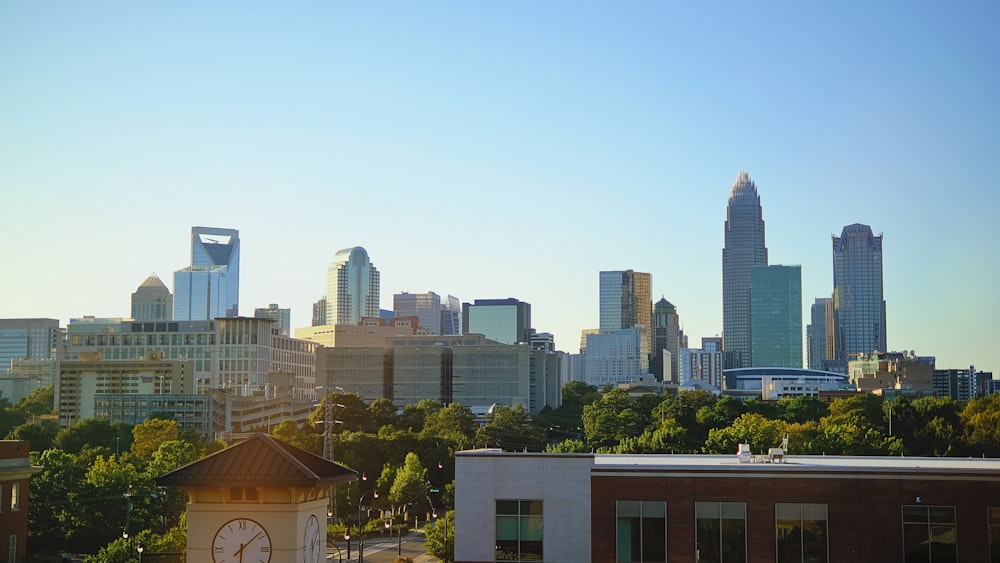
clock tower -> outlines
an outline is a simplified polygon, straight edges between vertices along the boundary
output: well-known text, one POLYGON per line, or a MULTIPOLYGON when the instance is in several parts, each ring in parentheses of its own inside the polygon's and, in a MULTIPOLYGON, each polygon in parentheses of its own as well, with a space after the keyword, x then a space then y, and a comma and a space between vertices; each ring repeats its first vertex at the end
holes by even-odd
POLYGON ((279 441, 265 434, 255 434, 250 438, 157 478, 156 485, 181 488, 187 493, 188 535, 187 560, 220 563, 313 563, 326 560, 326 519, 329 486, 352 481, 358 473, 341 465, 279 441))

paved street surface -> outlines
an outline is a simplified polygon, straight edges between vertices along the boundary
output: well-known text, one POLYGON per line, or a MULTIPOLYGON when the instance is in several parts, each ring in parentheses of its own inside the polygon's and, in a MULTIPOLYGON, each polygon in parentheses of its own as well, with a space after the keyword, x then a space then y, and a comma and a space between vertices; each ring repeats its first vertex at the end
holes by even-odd
MULTIPOLYGON (((403 534, 401 545, 395 535, 391 540, 385 537, 374 537, 366 538, 364 549, 364 563, 392 563, 396 560, 398 552, 401 546, 402 556, 411 558, 416 563, 438 563, 439 560, 427 554, 424 543, 425 537, 421 529, 407 534, 403 534)), ((327 549, 327 562, 337 563, 358 562, 357 542, 352 539, 350 559, 347 558, 346 543, 342 541, 338 542, 336 546, 327 549)))

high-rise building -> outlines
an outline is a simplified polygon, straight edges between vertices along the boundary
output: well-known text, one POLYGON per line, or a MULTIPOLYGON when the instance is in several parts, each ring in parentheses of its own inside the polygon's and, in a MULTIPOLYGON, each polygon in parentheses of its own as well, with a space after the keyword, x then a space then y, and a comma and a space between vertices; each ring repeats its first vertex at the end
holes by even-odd
POLYGON ((854 224, 844 227, 840 237, 832 236, 834 282, 833 300, 836 318, 836 332, 835 336, 836 360, 847 360, 859 354, 870 354, 876 351, 887 352, 886 333, 886 306, 883 289, 883 235, 875 236, 868 225, 854 224))
POLYGON ((815 370, 825 370, 827 360, 833 359, 833 347, 827 344, 832 342, 832 331, 828 331, 829 322, 832 322, 832 318, 828 317, 828 312, 832 313, 832 298, 816 298, 810 310, 810 323, 807 327, 807 368, 815 370))
POLYGON ((254 317, 270 319, 274 322, 274 328, 278 329, 279 334, 285 336, 290 336, 290 308, 281 308, 276 304, 269 304, 268 308, 255 308, 254 317))
POLYGON ((441 335, 460 335, 462 331, 462 308, 460 300, 456 296, 449 295, 442 300, 441 311, 441 335))
POLYGON ((131 296, 131 318, 135 320, 168 321, 173 319, 173 297, 169 290, 157 275, 151 274, 137 289, 131 296))
POLYGON ((652 329, 651 274, 626 270, 624 271, 600 271, 599 276, 599 330, 604 331, 615 331, 640 326, 644 328, 643 334, 646 339, 644 346, 648 351, 652 345, 652 329))
POLYGON ((802 368, 802 347, 801 267, 780 265, 758 266, 751 268, 752 367, 777 367, 802 368))
POLYGON ((472 304, 464 303, 462 310, 462 334, 476 333, 485 335, 488 339, 505 344, 529 343, 531 339, 531 305, 513 298, 505 299, 476 299, 472 304))
POLYGON ((240 243, 238 230, 196 226, 192 227, 191 244, 191 265, 174 273, 174 286, 173 321, 195 321, 238 316, 240 243))
POLYGON ((325 296, 314 303, 312 309, 312 315, 311 326, 323 326, 327 325, 327 300, 325 296))
POLYGON ((679 318, 675 306, 662 297, 653 307, 652 324, 653 338, 653 346, 651 350, 650 372, 660 381, 667 382, 679 383, 680 363, 680 337, 679 318), (669 357, 669 363, 663 361, 665 357, 669 357), (663 350, 667 352, 665 356, 663 350))
POLYGON ((15 359, 55 359, 59 357, 59 351, 61 344, 63 331, 59 327, 59 321, 55 319, 35 318, 21 318, 17 319, 0 319, 0 373, 8 373, 11 367, 11 361, 15 359))
POLYGON ((748 367, 752 366, 751 274, 752 266, 767 265, 768 257, 765 241, 765 228, 760 201, 756 186, 746 171, 741 171, 730 192, 724 231, 725 243, 722 255, 723 271, 723 337, 724 365, 726 369, 748 367))
POLYGON ((649 361, 650 354, 646 344, 650 340, 647 336, 648 329, 640 324, 628 328, 613 330, 601 330, 596 334, 586 335, 586 351, 583 357, 583 377, 587 384, 598 386, 611 385, 650 378, 649 361))
POLYGON ((371 262, 365 249, 361 247, 352 247, 338 251, 328 269, 327 276, 327 308, 326 323, 355 325, 364 317, 380 317, 379 297, 380 293, 380 281, 379 272, 371 262))
POLYGON ((419 318, 419 326, 430 334, 435 335, 441 335, 442 302, 440 296, 433 292, 414 294, 405 292, 393 295, 393 309, 397 317, 406 317, 415 316, 419 318))

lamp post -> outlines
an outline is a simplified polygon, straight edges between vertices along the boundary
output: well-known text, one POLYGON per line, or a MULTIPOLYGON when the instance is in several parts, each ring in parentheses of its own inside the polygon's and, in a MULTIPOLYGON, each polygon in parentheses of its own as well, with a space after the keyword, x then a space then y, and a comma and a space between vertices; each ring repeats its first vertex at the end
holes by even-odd
POLYGON ((347 559, 350 560, 351 558, 351 549, 350 538, 351 540, 350 531, 350 527, 349 523, 348 524, 344 536, 346 542, 347 550, 347 559))
POLYGON ((127 563, 129 558, 130 550, 129 535, 127 531, 123 531, 122 537, 125 542, 124 558, 124 562, 127 563))
POLYGON ((144 550, 144 548, 141 544, 137 547, 138 557, 138 563, 141 563, 142 559, 142 555, 144 550))
MULTIPOLYGON (((358 547, 358 556, 359 554, 358 562, 363 563, 364 535, 364 523, 362 519, 363 505, 363 499, 369 494, 373 494, 372 498, 378 498, 378 492, 373 489, 359 496, 358 517, 358 526, 359 530, 358 547)), ((361 480, 366 481, 367 480, 367 476, 363 475, 361 480)))

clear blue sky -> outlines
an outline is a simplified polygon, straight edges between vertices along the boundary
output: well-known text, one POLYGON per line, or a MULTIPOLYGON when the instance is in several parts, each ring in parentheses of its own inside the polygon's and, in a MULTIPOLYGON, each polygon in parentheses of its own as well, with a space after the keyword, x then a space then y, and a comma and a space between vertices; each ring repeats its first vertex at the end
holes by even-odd
POLYGON ((559 349, 577 351, 580 330, 598 325, 598 271, 629 268, 652 273, 654 297, 673 301, 692 344, 721 331, 721 248, 728 190, 742 168, 749 171, 761 194, 771 263, 803 266, 803 309, 832 290, 831 235, 857 221, 884 235, 889 348, 938 356, 938 367, 976 367, 1000 373, 998 173, 1000 147, 1000 3, 984 2, 475 2, 59 2, 10 0, 0 4, 0 188, 2 195, 0 317, 129 316, 129 295, 153 271, 172 287, 172 271, 187 265, 191 225, 238 228, 242 239, 241 313, 275 302, 292 309, 293 326, 309 325, 311 303, 324 294, 326 268, 339 248, 363 245, 381 272, 383 309, 397 292, 433 291, 462 299, 515 297, 531 303, 535 329, 554 333, 559 349))

